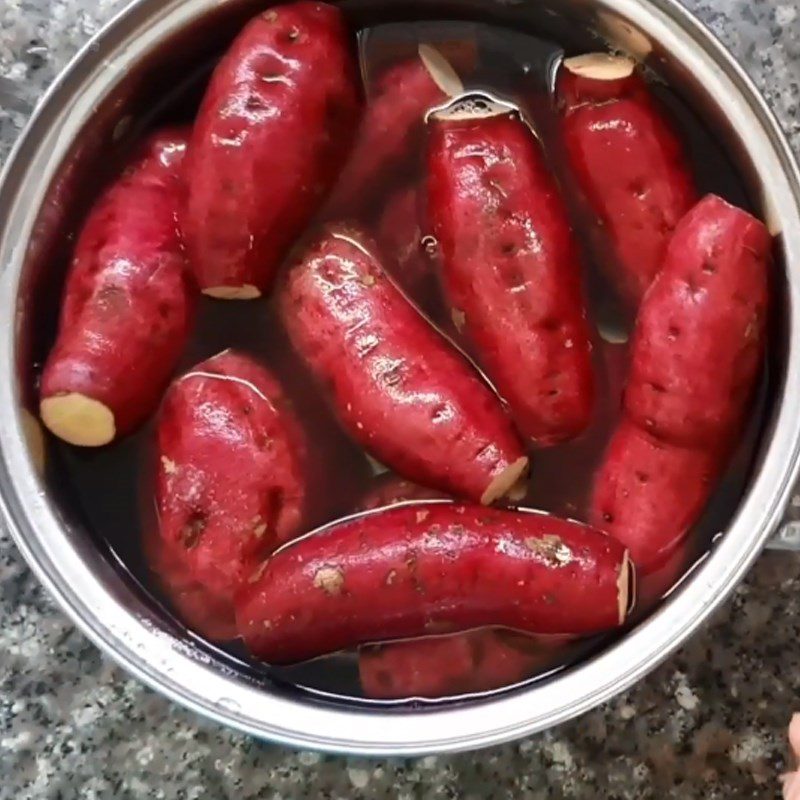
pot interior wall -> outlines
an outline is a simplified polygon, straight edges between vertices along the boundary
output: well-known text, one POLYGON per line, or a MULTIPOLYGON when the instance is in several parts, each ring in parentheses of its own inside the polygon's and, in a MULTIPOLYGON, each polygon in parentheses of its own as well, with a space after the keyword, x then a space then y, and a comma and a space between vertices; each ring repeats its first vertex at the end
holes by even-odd
MULTIPOLYGON (((91 122, 82 130, 57 179, 51 185, 30 246, 22 282, 18 365, 26 406, 35 409, 37 374, 54 338, 63 281, 75 233, 91 201, 120 164, 135 137, 157 122, 188 122, 199 99, 203 81, 221 50, 250 15, 264 6, 254 2, 227 2, 161 47, 136 68, 119 75, 111 91, 99 102, 91 122)), ((194 636, 169 612, 159 597, 148 588, 145 565, 136 555, 142 521, 138 511, 147 504, 133 481, 120 479, 118 466, 130 456, 131 443, 116 444, 119 460, 108 458, 90 481, 76 485, 75 475, 97 454, 76 451, 49 440, 46 487, 74 537, 108 577, 134 590, 137 612, 182 641, 198 658, 239 674, 244 680, 269 683, 275 691, 295 693, 292 683, 303 672, 275 672, 249 661, 240 649, 220 649, 194 636)), ((599 31, 624 30, 612 17, 599 18, 591 5, 579 2, 487 2, 483 0, 345 0, 344 5, 355 27, 419 19, 473 21, 507 28, 508 37, 529 33, 576 53, 606 47, 599 31)), ((728 198, 759 212, 759 193, 752 166, 728 125, 724 108, 654 41, 649 62, 677 93, 665 89, 660 93, 681 122, 700 132, 689 140, 704 183, 714 187, 722 173, 740 176, 724 185, 728 198)), ((758 440, 765 437, 783 383, 785 327, 782 302, 775 305, 771 354, 753 424, 751 448, 743 455, 746 463, 717 496, 704 526, 708 530, 723 530, 736 509, 758 457, 758 440)), ((785 293, 785 275, 778 252, 775 284, 778 297, 785 293)), ((582 657, 591 657, 594 648, 614 645, 608 639, 590 644, 582 657)), ((316 702, 339 702, 318 694, 316 702)))

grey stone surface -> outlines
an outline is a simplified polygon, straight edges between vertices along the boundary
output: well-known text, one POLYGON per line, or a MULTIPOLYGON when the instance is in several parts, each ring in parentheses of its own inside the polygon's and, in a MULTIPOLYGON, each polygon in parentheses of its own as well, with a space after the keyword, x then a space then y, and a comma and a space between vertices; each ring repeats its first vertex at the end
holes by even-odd
MULTIPOLYGON (((293 752, 261 743, 198 719, 127 677, 72 627, 31 575, 5 534, 0 533, 0 798, 238 798, 502 798, 761 798, 777 796, 777 774, 785 768, 784 730, 792 709, 800 703, 800 560, 785 554, 766 555, 713 623, 638 686, 607 705, 542 736, 476 754, 408 760, 348 759, 293 752)), ((2 162, 38 97, 77 48, 124 3, 117 0, 3 0, 0 10, 0 158, 2 162)), ((800 13, 794 0, 690 0, 687 4, 705 20, 737 56, 762 89, 796 146, 800 146, 800 13)))

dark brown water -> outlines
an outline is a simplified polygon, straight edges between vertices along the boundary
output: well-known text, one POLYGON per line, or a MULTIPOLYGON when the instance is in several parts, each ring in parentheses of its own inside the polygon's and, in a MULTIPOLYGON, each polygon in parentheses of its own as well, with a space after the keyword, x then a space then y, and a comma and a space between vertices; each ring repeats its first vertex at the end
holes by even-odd
MULTIPOLYGON (((478 16, 470 20, 470 5, 462 6, 460 21, 412 21, 418 10, 409 5, 404 16, 362 3, 349 6, 354 27, 359 28, 359 49, 367 97, 374 78, 388 64, 414 54, 419 42, 437 45, 459 65, 468 88, 490 90, 517 103, 535 124, 558 174, 561 170, 549 95, 552 73, 565 47, 578 53, 585 46, 570 29, 555 30, 514 19, 513 30, 502 22, 511 23, 510 11, 497 10, 498 24, 489 24, 478 16), (524 31, 526 23, 543 36, 561 36, 552 41, 524 31)), ((79 519, 151 598, 173 616, 181 616, 149 567, 143 542, 154 534, 149 468, 152 458, 153 426, 101 450, 79 450, 53 441, 50 480, 71 515, 79 519)), ((302 366, 290 351, 269 301, 226 303, 203 299, 196 331, 183 360, 182 369, 231 346, 255 355, 280 376, 316 441, 331 478, 328 492, 317 501, 320 522, 351 513, 379 469, 339 431, 302 366)), ((595 350, 600 398, 592 428, 577 441, 535 454, 529 490, 523 504, 581 520, 591 477, 615 422, 627 359, 625 345, 608 343, 598 334, 595 350)), ((279 681, 288 691, 307 690, 333 697, 362 698, 353 654, 340 654, 290 668, 274 669, 251 661, 239 643, 206 641, 198 631, 186 632, 211 654, 261 680, 279 681)), ((712 191, 743 207, 750 206, 744 189, 714 137, 670 89, 660 85, 654 88, 674 115, 686 139, 701 191, 712 191)), ((724 528, 741 495, 752 461, 758 434, 759 406, 733 466, 694 533, 693 563, 709 551, 715 533, 724 528)), ((586 248, 585 257, 586 287, 593 319, 605 330, 625 331, 629 323, 620 312, 616 299, 586 248)), ((190 120, 211 66, 201 69, 176 93, 163 101, 140 128, 190 120)), ((598 638, 578 644, 558 666, 562 668, 609 643, 610 638, 598 638)), ((437 317, 442 305, 432 288, 433 295, 419 298, 437 317)), ((412 156, 404 179, 413 178, 421 153, 412 156)), ((397 185, 387 183, 382 192, 387 198, 397 185)), ((437 321, 447 327, 443 314, 437 321)))

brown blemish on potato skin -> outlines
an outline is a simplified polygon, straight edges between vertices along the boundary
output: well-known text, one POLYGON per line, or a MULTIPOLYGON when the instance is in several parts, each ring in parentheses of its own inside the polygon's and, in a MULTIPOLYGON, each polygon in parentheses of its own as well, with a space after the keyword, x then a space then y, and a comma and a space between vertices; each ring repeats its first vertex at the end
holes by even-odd
POLYGON ((207 521, 205 515, 201 512, 194 512, 181 530, 180 536, 182 545, 185 549, 190 550, 196 547, 205 529, 207 521))
POLYGON ((344 573, 342 569, 338 567, 323 567, 316 572, 314 576, 313 583, 315 587, 321 589, 330 596, 336 596, 342 593, 344 584, 344 573))
POLYGON ((451 317, 454 325, 458 332, 462 332, 465 326, 466 322, 466 316, 464 312, 458 309, 454 308, 451 313, 451 317))
POLYGON ((550 534, 539 537, 527 537, 524 542, 526 547, 532 552, 541 557, 546 564, 554 568, 560 568, 568 565, 572 562, 574 557, 571 550, 563 541, 560 537, 550 534))

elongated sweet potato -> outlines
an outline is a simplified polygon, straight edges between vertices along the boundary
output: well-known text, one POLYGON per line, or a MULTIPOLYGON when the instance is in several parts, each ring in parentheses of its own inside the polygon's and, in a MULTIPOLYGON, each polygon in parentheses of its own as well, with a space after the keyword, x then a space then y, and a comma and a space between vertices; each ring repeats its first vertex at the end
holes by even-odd
POLYGON ((308 448, 304 435, 284 397, 282 389, 270 373, 247 356, 227 350, 193 368, 173 383, 165 398, 159 419, 158 434, 159 463, 157 477, 157 500, 161 537, 181 552, 192 576, 210 590, 227 598, 275 546, 295 536, 304 524, 308 499, 307 474, 308 448))
POLYGON ((197 118, 187 157, 187 202, 181 220, 190 259, 203 293, 225 299, 250 299, 268 290, 279 262, 325 198, 347 153, 358 123, 359 93, 351 40, 340 10, 321 2, 298 2, 271 8, 255 17, 243 30, 215 69, 197 118))
POLYGON ((281 314, 294 346, 327 391, 343 427, 369 452, 400 475, 421 484, 476 501, 490 503, 508 492, 528 467, 522 447, 499 401, 463 356, 437 332, 387 277, 376 245, 362 231, 338 225, 325 229, 293 266, 281 293, 281 314))
POLYGON ((764 353, 771 237, 764 225, 754 217, 710 194, 684 217, 669 244, 661 272, 641 307, 632 341, 631 366, 624 400, 625 412, 632 421, 659 438, 680 446, 695 447, 705 443, 713 448, 737 434, 743 411, 749 402, 764 353))
POLYGON ((362 687, 367 696, 380 699, 423 698, 431 699, 497 689, 523 680, 554 663, 560 645, 549 641, 560 637, 534 637, 493 629, 481 629, 459 634, 404 641, 362 648, 359 653, 359 674, 362 687))
POLYGON ((572 438, 584 430, 591 419, 594 395, 590 337, 582 295, 579 258, 565 208, 536 139, 525 123, 505 105, 469 98, 431 115, 428 148, 428 204, 431 226, 440 247, 445 290, 455 319, 460 319, 483 367, 506 401, 521 432, 539 446, 548 446, 572 438))
POLYGON ((622 295, 635 309, 660 268, 674 227, 697 200, 696 189, 684 149, 670 121, 652 97, 647 86, 630 59, 597 54, 565 59, 557 78, 558 107, 562 118, 564 142, 572 171, 597 221, 595 240, 622 295))
POLYGON ((460 80, 446 60, 432 47, 421 45, 418 58, 403 61, 386 70, 367 99, 367 104, 351 153, 340 174, 336 185, 326 206, 330 217, 350 217, 368 209, 382 187, 397 172, 403 168, 416 143, 421 140, 424 129, 424 118, 429 109, 442 103, 450 96, 457 95, 463 88, 460 80))
POLYGON ((645 596, 654 596, 670 587, 686 563, 685 540, 692 526, 698 520, 736 444, 761 367, 765 345, 770 236, 759 220, 711 195, 689 212, 676 228, 661 270, 640 306, 631 348, 631 366, 623 402, 623 419, 611 441, 594 483, 589 520, 624 543, 630 550, 646 586, 645 596))
POLYGON ((57 339, 45 365, 41 380, 40 413, 45 426, 64 441, 81 446, 101 446, 132 431, 155 410, 187 339, 193 314, 194 294, 176 223, 180 200, 180 173, 186 146, 187 130, 164 130, 147 140, 120 178, 109 187, 93 207, 80 234, 67 279, 57 339))
POLYGON ((402 506, 366 514, 331 525, 274 554, 236 597, 237 626, 252 654, 271 663, 291 663, 367 643, 490 626, 506 627, 530 633, 585 634, 614 628, 624 621, 628 608, 629 572, 627 551, 619 542, 583 525, 535 513, 519 513, 434 502, 402 506))

